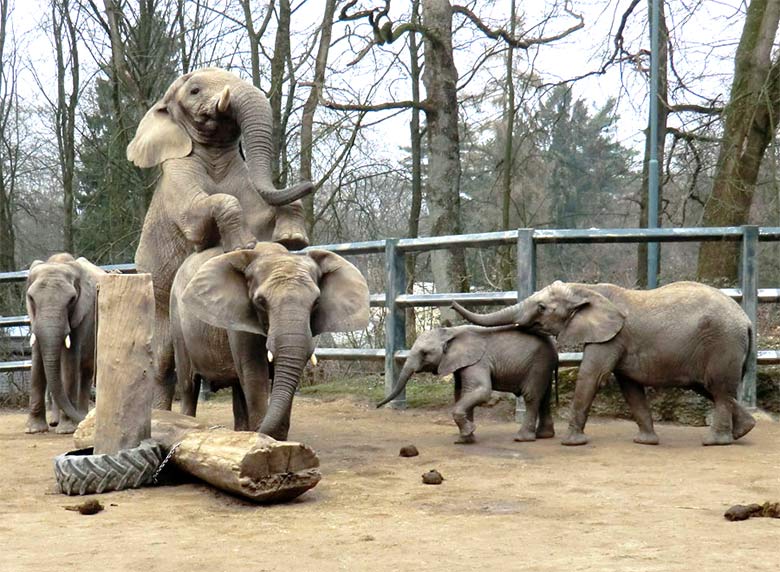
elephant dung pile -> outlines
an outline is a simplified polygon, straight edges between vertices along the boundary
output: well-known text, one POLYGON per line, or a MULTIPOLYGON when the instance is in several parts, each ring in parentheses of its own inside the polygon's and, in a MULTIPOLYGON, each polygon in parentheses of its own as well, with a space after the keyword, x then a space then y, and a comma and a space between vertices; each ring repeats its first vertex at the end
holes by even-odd
MULTIPOLYGON (((279 441, 259 433, 244 431, 234 431, 221 427, 208 429, 193 418, 167 411, 154 410, 152 414, 152 438, 160 442, 167 451, 171 451, 170 460, 180 469, 207 482, 213 486, 256 502, 266 503, 287 501, 296 497, 315 486, 321 478, 318 456, 309 446, 297 442, 279 441)), ((78 448, 90 447, 94 441, 94 413, 92 412, 79 426, 73 438, 78 448)))

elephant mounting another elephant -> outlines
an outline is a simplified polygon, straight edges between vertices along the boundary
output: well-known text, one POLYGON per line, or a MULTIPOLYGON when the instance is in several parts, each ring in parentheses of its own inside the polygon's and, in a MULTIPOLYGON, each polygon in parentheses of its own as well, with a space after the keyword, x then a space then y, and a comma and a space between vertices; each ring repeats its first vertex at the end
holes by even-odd
POLYGON ((235 430, 256 430, 280 440, 286 439, 289 430, 292 402, 303 368, 314 350, 313 336, 326 332, 348 331, 367 327, 369 315, 369 294, 365 278, 351 263, 329 251, 312 249, 300 254, 290 253, 280 244, 259 242, 254 249, 225 253, 217 247, 190 256, 176 275, 171 294, 171 317, 177 375, 179 382, 183 413, 195 416, 201 378, 216 387, 232 386, 235 430), (273 362, 274 376, 272 389, 269 378, 269 361, 273 362))
POLYGON ((420 334, 411 349, 393 391, 376 406, 381 407, 398 396, 414 373, 425 371, 442 375, 453 374, 455 383, 455 404, 452 415, 460 433, 457 444, 475 443, 474 407, 489 401, 493 390, 510 392, 525 399, 527 410, 522 426, 515 437, 515 441, 533 441, 537 438, 550 438, 554 436, 554 425, 550 409, 551 383, 558 364, 557 350, 549 337, 533 335, 517 330, 514 326, 490 328, 459 326, 431 330, 420 334))
POLYGON ((610 284, 582 284, 557 281, 517 304, 487 315, 474 314, 455 303, 452 307, 470 322, 485 326, 515 324, 522 330, 556 336, 564 344, 585 344, 575 389, 568 435, 561 441, 565 445, 580 445, 588 442, 583 432, 592 402, 598 389, 614 373, 639 428, 635 443, 658 444, 645 394, 645 386, 658 388, 676 386, 690 388, 714 402, 714 413, 709 433, 703 440, 703 445, 726 445, 747 434, 755 425, 753 417, 737 400, 737 392, 743 376, 752 340, 752 323, 739 305, 717 289, 694 282, 677 282, 652 290, 629 290, 610 284))
POLYGON ((83 258, 75 259, 68 252, 52 255, 46 262, 36 260, 31 265, 26 287, 26 302, 30 323, 32 355, 30 410, 26 426, 26 433, 36 433, 48 431, 45 407, 45 393, 48 386, 54 403, 52 425, 56 425, 56 433, 71 433, 88 412, 95 359, 95 301, 97 281, 106 273, 83 258))
POLYGON ((145 218, 135 259, 138 271, 151 273, 154 286, 156 311, 154 336, 156 407, 170 410, 173 380, 173 355, 169 319, 169 296, 176 272, 189 254, 220 245, 224 251, 253 247, 258 240, 273 240, 295 249, 308 245, 300 199, 313 191, 313 185, 306 181, 284 189, 275 189, 272 182, 271 159, 271 110, 267 99, 261 91, 230 72, 214 68, 205 68, 180 76, 145 115, 127 149, 127 158, 140 168, 161 165, 162 173, 145 218), (245 158, 239 151, 240 140, 245 158))

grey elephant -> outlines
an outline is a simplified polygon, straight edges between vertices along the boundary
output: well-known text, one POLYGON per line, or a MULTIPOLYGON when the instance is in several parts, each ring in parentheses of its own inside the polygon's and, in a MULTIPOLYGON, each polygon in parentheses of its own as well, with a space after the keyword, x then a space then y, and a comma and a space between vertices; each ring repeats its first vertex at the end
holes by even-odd
POLYGON ((52 396, 54 410, 59 410, 60 417, 55 412, 53 422, 57 433, 72 433, 88 411, 94 368, 96 282, 106 273, 83 258, 75 259, 69 253, 54 254, 45 262, 37 260, 31 264, 26 289, 26 304, 30 321, 32 356, 30 410, 26 425, 26 433, 48 432, 45 407, 45 395, 47 386, 52 396))
POLYGON ((341 257, 329 251, 313 249, 295 255, 277 243, 258 243, 254 249, 225 253, 216 247, 189 257, 178 271, 171 294, 171 316, 177 375, 179 381, 183 413, 195 416, 201 377, 217 387, 232 386, 235 430, 257 430, 277 439, 287 439, 293 397, 304 367, 314 350, 313 336, 325 332, 351 331, 368 325, 369 301, 367 282, 358 269, 341 257), (273 362, 273 386, 269 393, 269 360, 273 362))
POLYGON ((391 394, 376 406, 382 406, 398 396, 414 373, 424 371, 440 375, 455 374, 455 403, 452 416, 459 429, 457 444, 469 444, 475 441, 473 415, 474 408, 490 399, 492 390, 510 392, 525 399, 527 410, 523 423, 515 437, 515 441, 533 441, 537 438, 550 438, 554 436, 554 427, 550 409, 551 383, 558 364, 557 350, 549 337, 529 334, 514 327, 485 328, 466 325, 434 329, 419 335, 412 348, 391 394))
POLYGON ((314 189, 311 183, 303 182, 284 189, 275 189, 272 182, 271 163, 271 113, 269 103, 261 91, 230 72, 214 68, 204 68, 184 75, 175 80, 162 98, 146 113, 127 149, 127 158, 139 167, 162 166, 162 173, 145 218, 135 259, 138 271, 151 273, 155 292, 156 312, 155 339, 155 407, 170 409, 173 396, 173 352, 170 338, 168 306, 171 286, 177 270, 189 254, 221 244, 225 251, 253 246, 257 240, 274 240, 294 249, 308 245, 300 199, 314 189), (246 160, 239 150, 240 139, 246 160))
POLYGON ((737 400, 737 391, 743 376, 752 339, 752 323, 739 305, 717 289, 694 282, 676 282, 649 291, 629 290, 610 284, 582 284, 557 281, 517 304, 488 315, 475 314, 454 303, 454 308, 470 322, 487 326, 513 323, 527 330, 556 336, 561 343, 584 344, 584 353, 577 379, 568 434, 561 442, 565 445, 580 445, 588 442, 583 432, 591 405, 598 388, 614 373, 640 430, 634 441, 643 444, 658 444, 646 398, 644 386, 659 387, 677 386, 690 388, 714 402, 714 413, 710 431, 703 441, 703 445, 726 445, 747 434, 755 425, 755 420, 737 400))

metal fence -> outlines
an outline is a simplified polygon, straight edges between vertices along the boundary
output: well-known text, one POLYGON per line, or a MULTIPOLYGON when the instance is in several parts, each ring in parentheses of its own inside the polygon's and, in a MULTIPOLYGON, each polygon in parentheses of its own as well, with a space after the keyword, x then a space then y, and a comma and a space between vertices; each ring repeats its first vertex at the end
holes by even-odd
MULTIPOLYGON (((753 335, 755 339, 758 302, 780 302, 780 289, 757 289, 759 241, 780 241, 780 227, 761 227, 747 225, 739 227, 638 229, 584 229, 548 230, 520 229, 511 231, 406 239, 392 239, 316 246, 343 255, 385 254, 386 293, 370 296, 370 306, 387 308, 385 349, 319 348, 315 352, 319 359, 360 360, 383 360, 385 365, 385 390, 389 393, 397 376, 398 364, 409 354, 405 349, 405 309, 411 307, 448 306, 453 300, 465 305, 515 303, 536 291, 536 246, 542 244, 649 243, 676 242, 727 241, 741 243, 740 288, 722 291, 739 302, 754 324, 753 335), (517 278, 515 291, 464 293, 406 294, 405 257, 407 253, 467 247, 477 248, 513 244, 517 246, 517 278)), ((780 364, 780 350, 757 350, 754 338, 747 369, 740 392, 740 400, 749 407, 756 407, 756 365, 780 364)), ((29 325, 27 316, 0 317, 0 327, 29 325)), ((0 362, 0 372, 29 369, 30 361, 0 362)), ((559 354, 561 365, 578 365, 583 354, 574 352, 559 354)), ((0 284, 27 279, 27 271, 0 274, 0 284)), ((102 267, 106 269, 118 269, 124 272, 133 271, 133 265, 126 264, 102 267)), ((402 393, 392 404, 396 407, 405 407, 405 397, 402 393)))

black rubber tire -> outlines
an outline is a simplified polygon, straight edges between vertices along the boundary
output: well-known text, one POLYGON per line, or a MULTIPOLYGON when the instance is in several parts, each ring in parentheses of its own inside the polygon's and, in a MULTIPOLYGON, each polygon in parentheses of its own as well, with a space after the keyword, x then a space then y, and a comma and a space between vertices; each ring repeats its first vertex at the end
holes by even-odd
POLYGON ((116 454, 102 454, 94 455, 91 448, 72 451, 55 457, 54 462, 55 476, 60 492, 69 495, 80 495, 93 494, 139 487, 149 483, 163 459, 163 450, 160 444, 152 440, 144 440, 139 447, 123 450, 116 454))

